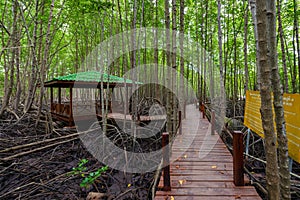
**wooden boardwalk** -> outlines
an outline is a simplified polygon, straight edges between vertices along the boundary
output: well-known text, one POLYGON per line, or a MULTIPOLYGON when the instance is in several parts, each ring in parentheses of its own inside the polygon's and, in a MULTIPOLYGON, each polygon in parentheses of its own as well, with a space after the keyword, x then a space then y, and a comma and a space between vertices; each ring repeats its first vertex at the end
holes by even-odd
MULTIPOLYGON (((203 199, 214 200, 218 199, 223 200, 232 199, 257 200, 261 199, 253 186, 236 187, 233 182, 233 161, 232 156, 218 135, 211 136, 210 124, 206 119, 202 119, 198 110, 192 104, 187 107, 187 118, 182 123, 182 135, 179 135, 174 142, 172 149, 172 155, 170 159, 175 161, 171 165, 170 169, 171 177, 171 184, 172 190, 167 192, 163 191, 157 191, 155 199, 160 200, 173 199, 177 200, 185 199, 192 200, 203 199), (186 145, 190 141, 189 146, 186 145)), ((162 176, 159 185, 159 186, 163 186, 162 176)))

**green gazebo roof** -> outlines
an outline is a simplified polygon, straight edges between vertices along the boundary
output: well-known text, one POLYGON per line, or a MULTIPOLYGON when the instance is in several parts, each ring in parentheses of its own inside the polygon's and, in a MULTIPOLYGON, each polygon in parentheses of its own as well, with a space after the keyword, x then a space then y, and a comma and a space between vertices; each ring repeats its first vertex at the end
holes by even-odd
MULTIPOLYGON (((82 72, 61 76, 57 77, 49 81, 45 82, 44 86, 49 87, 66 87, 73 86, 75 85, 80 87, 81 86, 87 87, 90 85, 98 84, 102 82, 104 85, 109 84, 113 87, 117 84, 126 83, 127 85, 129 84, 133 84, 132 80, 112 75, 108 75, 107 73, 103 73, 96 71, 85 71, 87 72, 82 72)), ((135 82, 135 84, 143 84, 140 82, 135 82)))

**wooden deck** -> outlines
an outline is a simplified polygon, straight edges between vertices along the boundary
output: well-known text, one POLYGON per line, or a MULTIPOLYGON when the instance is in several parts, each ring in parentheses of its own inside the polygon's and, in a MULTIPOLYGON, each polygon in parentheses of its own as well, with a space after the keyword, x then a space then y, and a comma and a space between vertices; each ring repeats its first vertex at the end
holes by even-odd
MULTIPOLYGON (((160 200, 173 199, 177 200, 186 199, 190 200, 205 199, 213 200, 218 199, 222 200, 233 199, 257 200, 261 199, 253 186, 236 187, 233 182, 233 161, 232 156, 218 135, 211 136, 210 125, 208 121, 200 116, 200 112, 192 105, 187 106, 187 118, 182 123, 182 134, 177 137, 173 145, 171 161, 175 159, 170 168, 171 178, 171 184, 172 190, 168 192, 164 191, 157 191, 155 199, 160 200), (183 153, 182 144, 186 145, 184 141, 189 141, 187 140, 193 141, 187 150, 183 153)), ((159 185, 159 186, 163 186, 162 176, 159 185)))

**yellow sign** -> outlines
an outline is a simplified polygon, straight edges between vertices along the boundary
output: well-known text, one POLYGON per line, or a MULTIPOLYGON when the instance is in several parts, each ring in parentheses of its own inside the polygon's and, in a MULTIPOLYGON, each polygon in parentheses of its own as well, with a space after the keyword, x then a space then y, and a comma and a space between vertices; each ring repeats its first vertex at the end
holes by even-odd
MULTIPOLYGON (((284 94, 283 97, 284 112, 286 124, 286 132, 288 139, 288 144, 289 156, 299 163, 300 163, 300 94, 284 94)), ((256 133, 262 137, 264 137, 260 112, 261 100, 259 91, 247 91, 246 94, 245 115, 244 120, 244 125, 246 126, 256 133)))

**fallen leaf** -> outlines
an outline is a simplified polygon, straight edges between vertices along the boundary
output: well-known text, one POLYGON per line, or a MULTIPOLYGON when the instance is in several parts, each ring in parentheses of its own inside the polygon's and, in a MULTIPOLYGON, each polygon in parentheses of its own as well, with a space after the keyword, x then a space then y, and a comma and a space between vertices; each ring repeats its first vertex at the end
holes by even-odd
POLYGON ((216 169, 218 167, 216 166, 211 166, 212 169, 216 169))
POLYGON ((132 184, 128 184, 127 187, 130 187, 131 185, 132 184))
POLYGON ((178 181, 180 185, 182 185, 187 181, 185 180, 180 180, 178 181))
POLYGON ((235 195, 235 199, 241 199, 241 195, 235 195))
POLYGON ((170 196, 170 200, 174 200, 176 199, 172 196, 170 196))
POLYGON ((187 158, 187 155, 185 153, 184 158, 187 158))
POLYGON ((179 169, 180 166, 178 165, 174 166, 177 168, 175 169, 179 169))

